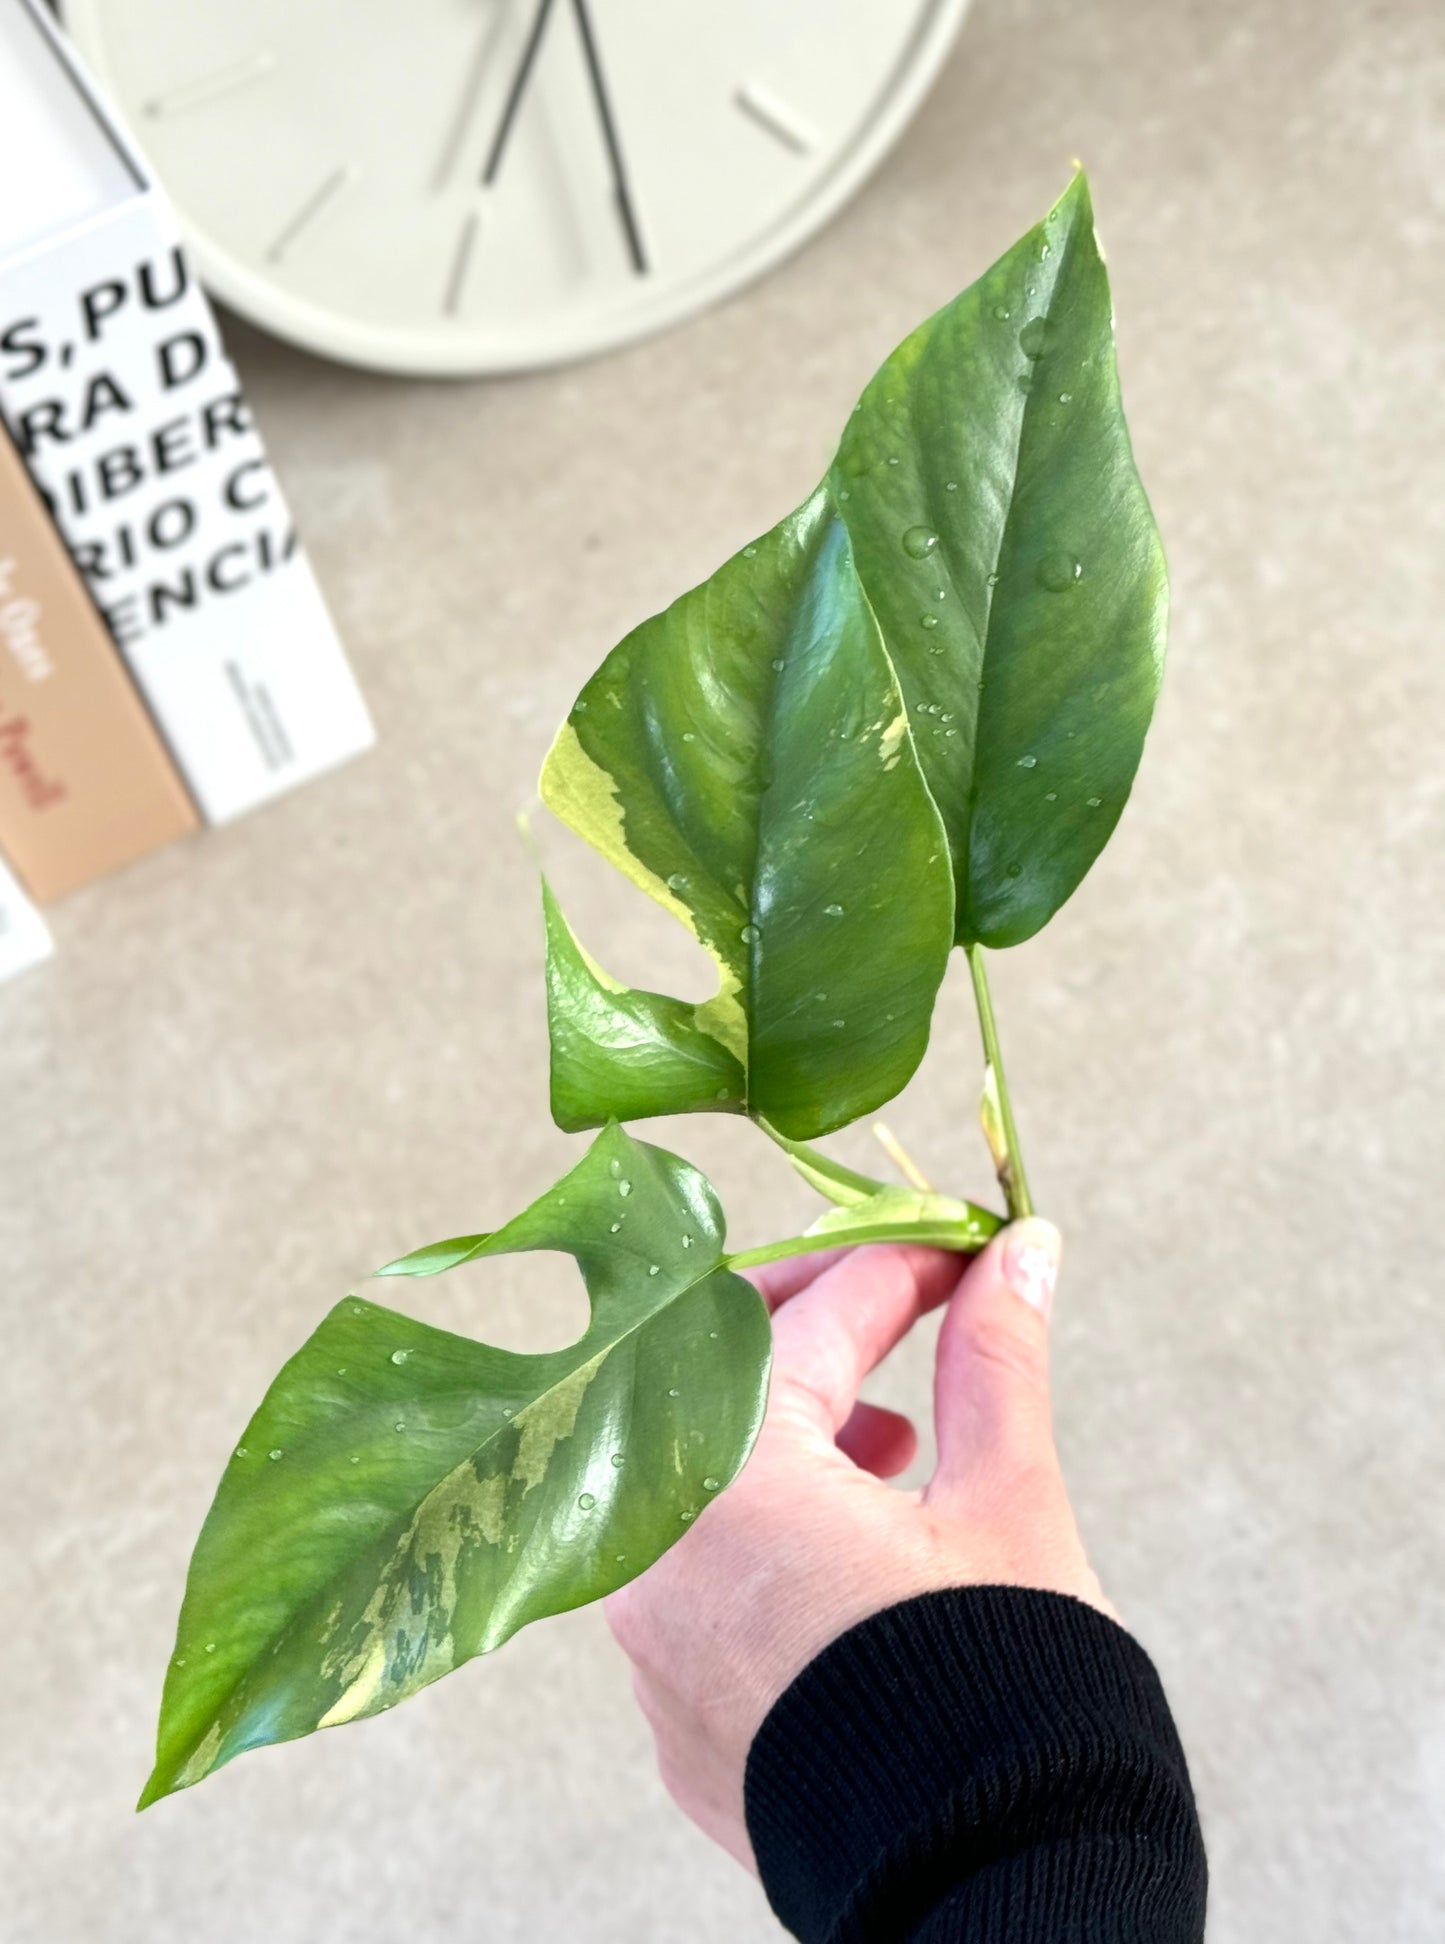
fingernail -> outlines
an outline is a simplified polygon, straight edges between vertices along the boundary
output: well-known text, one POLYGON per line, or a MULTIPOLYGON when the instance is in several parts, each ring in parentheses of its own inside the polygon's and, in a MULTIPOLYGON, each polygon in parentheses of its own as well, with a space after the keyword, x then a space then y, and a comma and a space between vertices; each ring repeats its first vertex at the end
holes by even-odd
POLYGON ((1003 1256, 1003 1276, 1015 1294, 1047 1318, 1051 1309, 1062 1245, 1060 1232, 1050 1223, 1035 1216, 1011 1225, 1006 1235, 1003 1256))

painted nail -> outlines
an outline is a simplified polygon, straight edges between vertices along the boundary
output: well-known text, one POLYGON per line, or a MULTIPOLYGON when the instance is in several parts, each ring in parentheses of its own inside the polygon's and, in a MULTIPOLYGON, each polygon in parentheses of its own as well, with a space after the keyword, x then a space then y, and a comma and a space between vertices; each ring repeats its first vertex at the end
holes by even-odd
POLYGON ((1012 1290, 1039 1313, 1047 1317, 1051 1309, 1062 1244, 1059 1231, 1046 1221, 1031 1217, 1012 1226, 1006 1237, 1003 1259, 1004 1277, 1012 1290))

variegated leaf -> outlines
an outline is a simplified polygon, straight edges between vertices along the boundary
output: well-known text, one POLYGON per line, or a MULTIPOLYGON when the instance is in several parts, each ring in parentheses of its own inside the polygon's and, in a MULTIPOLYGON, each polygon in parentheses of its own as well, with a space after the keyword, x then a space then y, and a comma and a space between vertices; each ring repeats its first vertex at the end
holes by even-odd
POLYGON ((553 1095, 565 1126, 708 1105, 745 1110, 799 1140, 838 1128, 896 1094, 920 1060, 942 968, 942 937, 1007 946, 1036 932, 1076 888, 1111 834, 1132 784, 1161 675, 1168 586, 1158 536, 1133 462, 1115 368, 1110 294, 1082 173, 1040 225, 896 350, 864 391, 824 483, 803 506, 616 648, 581 695, 543 770, 543 799, 598 850, 695 933, 719 966, 719 994, 702 1007, 617 986, 549 920, 553 1095))
POLYGON ((722 1050, 711 1104, 741 1108, 804 1140, 842 1125, 896 1094, 919 1063, 952 938, 952 884, 945 833, 922 774, 895 673, 850 562, 847 532, 825 490, 622 643, 587 686, 549 754, 540 783, 544 802, 692 931, 719 967, 719 994, 699 1007, 615 987, 554 924, 549 931, 553 1090, 573 1126, 598 1124, 629 1100, 634 1114, 709 1104, 696 1096, 698 1034, 722 1050), (636 1064, 640 1040, 648 1046, 645 1077, 636 1064))
POLYGON ((638 1574, 672 1544, 746 1460, 764 1409, 770 1341, 767 1314, 754 1288, 722 1266, 723 1217, 706 1179, 682 1160, 609 1127, 579 1166, 504 1229, 404 1257, 389 1273, 428 1275, 467 1259, 522 1250, 561 1250, 575 1255, 591 1298, 591 1326, 575 1346, 542 1355, 518 1355, 450 1334, 353 1296, 338 1305, 276 1379, 231 1458, 194 1553, 162 1707, 156 1764, 141 1803, 194 1783, 243 1751, 379 1712, 503 1641, 528 1621, 596 1599, 638 1574))

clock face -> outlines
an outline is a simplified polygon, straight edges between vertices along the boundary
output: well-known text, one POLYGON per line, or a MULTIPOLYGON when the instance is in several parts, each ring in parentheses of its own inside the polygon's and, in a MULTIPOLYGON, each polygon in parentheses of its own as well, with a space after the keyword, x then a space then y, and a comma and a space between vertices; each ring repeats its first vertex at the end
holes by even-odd
POLYGON ((759 273, 820 225, 856 186, 900 130, 947 51, 967 0, 183 0, 65 0, 66 25, 176 203, 200 272, 216 294, 262 325, 327 354, 397 371, 466 372, 533 366, 604 348, 668 323, 759 273))

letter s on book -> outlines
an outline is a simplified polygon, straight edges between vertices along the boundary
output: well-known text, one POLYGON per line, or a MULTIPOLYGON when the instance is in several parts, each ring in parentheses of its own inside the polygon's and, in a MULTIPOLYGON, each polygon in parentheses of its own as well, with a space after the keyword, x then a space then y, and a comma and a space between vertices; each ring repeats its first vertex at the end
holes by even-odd
POLYGON ((9 358, 19 358, 22 362, 7 365, 3 376, 9 381, 16 381, 29 375, 45 363, 47 352, 44 342, 33 334, 39 330, 39 318, 30 317, 17 320, 0 333, 0 350, 9 358))

